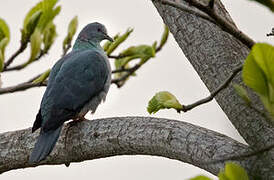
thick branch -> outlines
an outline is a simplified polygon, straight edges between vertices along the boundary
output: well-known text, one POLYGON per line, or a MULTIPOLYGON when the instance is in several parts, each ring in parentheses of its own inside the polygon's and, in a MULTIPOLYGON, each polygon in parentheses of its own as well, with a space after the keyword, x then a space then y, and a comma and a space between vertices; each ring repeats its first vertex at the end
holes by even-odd
POLYGON ((200 12, 196 11, 191 8, 180 3, 175 2, 170 0, 159 0, 161 3, 166 4, 179 9, 185 12, 196 15, 197 16, 207 20, 216 24, 225 31, 231 34, 248 47, 251 48, 255 43, 252 39, 238 29, 237 28, 234 24, 235 23, 231 23, 216 12, 213 7, 215 1, 210 1, 208 5, 203 5, 202 3, 198 2, 195 0, 185 0, 188 2, 193 6, 200 10, 201 11, 207 14, 209 16, 206 16, 200 12))
POLYGON ((216 12, 215 9, 212 8, 208 6, 206 6, 199 2, 195 0, 188 0, 191 5, 206 13, 207 14, 215 20, 223 30, 229 33, 251 49, 251 48, 255 43, 251 38, 242 32, 233 24, 232 24, 223 17, 216 12))
MULTIPOLYGON (((0 173, 14 169, 30 167, 46 164, 62 164, 70 162, 77 162, 119 155, 152 155, 165 157, 189 163, 204 169, 216 175, 223 166, 223 163, 209 164, 203 163, 210 160, 228 156, 229 154, 242 153, 248 150, 247 146, 240 143, 228 137, 213 131, 187 123, 173 120, 155 118, 151 117, 116 117, 82 122, 70 127, 66 125, 63 129, 61 135, 55 148, 49 157, 44 161, 36 165, 32 165, 28 163, 28 159, 38 134, 38 132, 31 134, 31 128, 18 131, 4 133, 0 134, 0 173)), ((246 169, 251 171, 253 158, 240 162, 246 169)))
MULTIPOLYGON (((234 69, 243 63, 250 50, 250 46, 239 40, 237 36, 226 32, 220 26, 204 19, 169 5, 164 5, 160 2, 156 0, 153 2, 162 18, 187 58, 193 66, 211 93, 215 90, 231 72, 234 69)), ((251 145, 255 149, 260 149, 261 147, 265 147, 274 143, 274 129, 262 116, 251 108, 243 105, 242 99, 238 96, 233 87, 230 85, 215 97, 216 100, 229 119, 248 144, 251 145)), ((258 162, 257 176, 262 177, 266 179, 270 179, 274 177, 274 151, 270 150, 262 159, 264 159, 264 163, 260 164, 258 162)), ((235 24, 224 7, 220 0, 215 0, 214 7, 215 13, 222 17, 231 24, 235 24)), ((263 112, 263 107, 258 97, 251 91, 249 91, 250 96, 255 107, 263 112)), ((191 8, 197 9, 190 5, 191 0, 171 0, 174 2, 182 4, 191 8)), ((237 75, 233 81, 239 84, 243 84, 241 76, 237 75)), ((199 0, 195 0, 202 4, 205 1, 199 0)))
MULTIPOLYGON (((202 18, 197 17, 192 14, 180 10, 180 9, 165 5, 164 5, 156 0, 153 2, 172 34, 186 56, 210 91, 212 92, 228 77, 232 70, 241 65, 249 52, 249 49, 235 37, 221 29, 220 27, 213 23, 202 18)), ((274 129, 259 114, 249 107, 242 105, 242 101, 236 93, 232 86, 230 85, 215 97, 217 101, 235 127, 244 138, 248 144, 258 148, 274 143, 274 129)), ((220 15, 231 24, 234 23, 220 1, 219 0, 215 0, 214 11, 220 15)), ((253 93, 252 100, 257 108, 263 109, 259 100, 253 93)), ((181 0, 179 1, 175 1, 190 7, 189 0, 181 0)), ((242 84, 241 76, 235 76, 234 82, 242 84)))

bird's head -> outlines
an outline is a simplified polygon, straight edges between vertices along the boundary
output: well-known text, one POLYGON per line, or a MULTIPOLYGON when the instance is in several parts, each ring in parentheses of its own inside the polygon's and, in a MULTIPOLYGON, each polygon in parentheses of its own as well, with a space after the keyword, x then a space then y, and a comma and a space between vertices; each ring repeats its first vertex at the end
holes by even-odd
POLYGON ((104 25, 101 24, 97 22, 96 22, 88 24, 84 27, 78 36, 78 39, 81 40, 86 41, 90 41, 94 42, 99 43, 103 40, 106 39, 113 42, 113 40, 109 35, 108 37, 107 31, 104 25))

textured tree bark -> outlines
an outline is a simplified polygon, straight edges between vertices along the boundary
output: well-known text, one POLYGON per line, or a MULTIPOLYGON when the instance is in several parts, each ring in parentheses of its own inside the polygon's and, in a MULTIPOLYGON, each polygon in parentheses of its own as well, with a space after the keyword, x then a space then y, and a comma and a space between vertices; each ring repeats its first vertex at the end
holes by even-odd
MULTIPOLYGON (((38 164, 33 165, 28 163, 29 156, 39 132, 32 134, 30 128, 18 131, 4 133, 0 134, 0 173, 19 168, 34 167, 40 165, 50 164, 50 165, 89 160, 118 155, 149 155, 166 157, 195 165, 216 175, 224 165, 223 163, 210 164, 206 163, 213 160, 231 156, 230 154, 243 153, 249 150, 247 146, 219 133, 187 123, 173 120, 164 119, 149 117, 116 117, 82 122, 70 127, 65 124, 61 135, 53 151, 47 159, 38 164)), ((257 157, 253 157, 238 162, 247 169, 252 170, 257 157)))
MULTIPOLYGON (((243 62, 249 52, 248 48, 231 35, 224 31, 215 24, 205 19, 163 4, 159 0, 152 1, 165 23, 169 28, 175 39, 187 58, 193 66, 209 90, 212 91, 228 77, 230 72, 243 62)), ((267 122, 267 121, 256 112, 243 104, 243 102, 238 96, 231 85, 230 86, 217 95, 215 99, 238 131, 249 145, 256 149, 274 143, 274 129, 267 122)), ((272 150, 267 156, 263 164, 260 168, 262 172, 258 172, 259 175, 268 174, 267 178, 274 177, 274 154, 272 150)), ((215 0, 214 10, 220 15, 229 21, 234 24, 228 13, 225 9, 220 0, 215 0)), ((252 93, 252 98, 253 102, 259 109, 263 109, 261 104, 257 97, 252 93)), ((172 0, 172 1, 183 4, 198 11, 199 10, 192 7, 184 0, 172 0)), ((243 83, 239 74, 233 81, 237 83, 243 83)), ((199 0, 202 4, 206 5, 204 1, 199 0)))

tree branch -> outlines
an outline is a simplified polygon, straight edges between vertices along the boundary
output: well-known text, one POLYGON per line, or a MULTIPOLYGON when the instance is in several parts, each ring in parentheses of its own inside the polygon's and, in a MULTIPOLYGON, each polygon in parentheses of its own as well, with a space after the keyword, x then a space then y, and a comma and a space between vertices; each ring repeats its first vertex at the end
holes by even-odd
MULTIPOLYGON (((194 15, 211 22, 215 24, 216 24, 215 20, 210 17, 206 14, 202 12, 189 7, 183 4, 180 4, 176 2, 169 0, 158 0, 159 1, 163 4, 165 4, 179 9, 183 11, 194 15)), ((156 1, 156 0, 152 0, 155 1, 156 1)))
POLYGON ((63 57, 67 54, 68 50, 72 47, 71 42, 68 44, 67 45, 63 50, 63 53, 61 57, 63 57))
POLYGON ((48 85, 45 83, 47 82, 39 83, 26 82, 18 84, 17 85, 4 88, 0 88, 0 95, 4 94, 18 92, 18 91, 22 91, 35 87, 39 87, 48 85))
MULTIPOLYGON (((210 22, 205 22, 202 18, 193 17, 193 15, 180 10, 180 9, 165 5, 164 5, 156 0, 153 2, 164 21, 166 25, 168 25, 170 30, 178 44, 205 84, 208 88, 210 92, 213 92, 218 85, 222 84, 224 79, 226 78, 231 71, 243 63, 250 50, 249 48, 240 42, 233 36, 224 31, 214 24, 210 22)), ((215 98, 218 103, 229 119, 249 145, 259 148, 274 143, 274 130, 265 119, 251 108, 242 105, 242 101, 237 94, 232 86, 228 86, 225 90, 218 94, 215 98)), ((222 4, 219 0, 215 0, 214 10, 231 24, 233 24, 232 20, 222 4)), ((250 97, 254 103, 259 109, 263 109, 263 108, 259 99, 254 93, 250 92, 250 97)), ((242 83, 241 76, 235 76, 235 82, 240 84, 242 83)), ((181 3, 190 6, 188 2, 182 0, 181 3)))
POLYGON ((262 154, 267 152, 268 151, 269 151, 274 148, 274 144, 268 146, 254 151, 255 150, 241 154, 236 155, 227 157, 226 158, 218 159, 207 162, 205 163, 208 164, 220 163, 222 162, 236 160, 242 160, 246 158, 248 158, 254 156, 261 156, 262 154))
POLYGON ((18 50, 5 62, 4 66, 3 71, 6 71, 7 67, 13 62, 16 57, 24 51, 27 47, 27 45, 28 41, 27 41, 24 43, 21 42, 21 44, 18 50))
MULTIPOLYGON (((221 84, 231 71, 243 63, 250 50, 251 42, 249 47, 237 38, 215 24, 198 17, 179 9, 168 5, 164 5, 158 0, 153 1, 153 2, 159 13, 185 55, 209 90, 212 93, 218 85, 221 84)), ((234 126, 249 145, 256 149, 274 144, 274 129, 264 118, 250 107, 243 105, 242 100, 235 91, 233 87, 230 85, 215 97, 215 99, 234 126)), ((254 173, 259 177, 265 177, 261 179, 273 179, 274 160, 274 150, 271 150, 258 160, 263 160, 263 163, 257 163, 258 167, 254 173)), ((215 12, 229 23, 233 25, 233 21, 221 2, 220 0, 215 0, 214 7, 215 12)), ((258 97, 254 92, 249 91, 250 98, 256 108, 263 110, 263 105, 258 97)), ((192 4, 189 3, 189 0, 182 0, 178 1, 172 0, 174 2, 194 8, 192 4)), ((237 75, 234 79, 235 83, 242 84, 241 76, 237 75)), ((199 0, 199 4, 204 2, 199 0)), ((203 5, 207 6, 208 4, 203 5)))
POLYGON ((4 88, 0 88, 0 95, 10 93, 19 92, 17 91, 22 91, 32 88, 36 87, 47 86, 47 81, 45 81, 41 83, 34 83, 32 82, 43 74, 39 74, 37 75, 25 82, 12 86, 11 86, 4 88))
MULTIPOLYGON (((10 93, 18 92, 19 91, 23 91, 32 88, 36 87, 47 86, 47 81, 45 81, 42 83, 33 83, 33 79, 34 80, 41 76, 41 74, 39 74, 27 81, 16 85, 4 88, 0 88, 0 95, 10 93)), ((113 70, 112 73, 125 72, 127 73, 117 79, 113 79, 111 83, 115 84, 119 87, 123 86, 121 85, 124 85, 119 83, 123 82, 134 73, 142 66, 141 64, 137 64, 132 67, 127 69, 120 68, 122 69, 113 70)))
POLYGON ((242 65, 239 66, 233 70, 230 76, 216 89, 207 97, 203 99, 199 100, 198 101, 188 105, 183 105, 182 109, 181 110, 181 111, 186 112, 198 106, 206 103, 209 102, 214 99, 215 96, 224 89, 227 88, 230 83, 233 79, 242 69, 242 65))
MULTIPOLYGON (((20 70, 26 67, 26 63, 22 63, 24 64, 20 64, 12 67, 6 67, 3 71, 3 72, 8 71, 20 70)), ((47 52, 42 50, 41 49, 40 53, 35 59, 32 63, 39 60, 40 58, 46 54, 47 54, 47 52)))
MULTIPOLYGON (((114 79, 112 79, 111 83, 112 83, 116 84, 118 88, 122 87, 124 83, 123 82, 138 70, 143 64, 139 64, 139 63, 130 68, 125 70, 123 70, 127 72, 122 76, 118 78, 114 79)), ((117 73, 117 69, 116 72, 114 69, 113 73, 117 73)), ((118 72, 120 71, 124 71, 121 69, 119 69, 118 72)))
POLYGON ((118 59, 126 57, 127 56, 117 55, 108 55, 107 54, 108 58, 114 59, 118 59))
POLYGON ((271 32, 265 35, 268 36, 274 36, 274 28, 272 28, 271 32))
MULTIPOLYGON (((164 119, 149 117, 116 117, 112 118, 100 119, 78 123, 74 126, 70 127, 67 125, 63 128, 62 133, 53 151, 46 160, 37 164, 29 164, 28 159, 39 132, 31 134, 31 128, 12 132, 8 132, 0 134, 0 173, 14 169, 38 166, 48 164, 52 165, 57 164, 62 164, 70 162, 78 162, 112 156, 121 155, 150 155, 166 157, 189 163, 204 169, 216 175, 224 165, 223 163, 212 164, 208 165, 203 163, 212 159, 220 158, 228 155, 247 151, 248 147, 226 136, 210 130, 187 123, 173 120, 164 119)), ((239 162, 242 166, 248 170, 252 169, 251 165, 252 159, 239 162)))
MULTIPOLYGON (((251 48, 255 43, 252 39, 238 29, 237 28, 234 24, 232 24, 217 13, 216 12, 213 7, 213 4, 211 8, 211 6, 205 6, 195 0, 185 0, 188 2, 193 6, 200 10, 201 11, 207 14, 210 18, 205 18, 203 14, 202 16, 201 14, 196 12, 192 14, 198 15, 198 16, 211 22, 212 22, 212 18, 215 22, 214 24, 216 24, 225 31, 231 34, 232 35, 244 44, 251 49, 251 48)), ((183 11, 185 11, 189 13, 193 13, 191 11, 182 4, 169 0, 159 0, 159 2, 179 9, 183 11)), ((211 3, 213 2, 214 4, 214 1, 210 1, 211 3)))

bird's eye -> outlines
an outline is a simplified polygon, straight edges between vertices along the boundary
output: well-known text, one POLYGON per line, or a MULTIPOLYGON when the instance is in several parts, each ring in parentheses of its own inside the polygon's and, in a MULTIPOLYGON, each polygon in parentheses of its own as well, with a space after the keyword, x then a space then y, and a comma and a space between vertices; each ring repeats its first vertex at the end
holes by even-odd
POLYGON ((101 29, 99 28, 96 30, 99 32, 101 32, 101 29))

